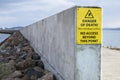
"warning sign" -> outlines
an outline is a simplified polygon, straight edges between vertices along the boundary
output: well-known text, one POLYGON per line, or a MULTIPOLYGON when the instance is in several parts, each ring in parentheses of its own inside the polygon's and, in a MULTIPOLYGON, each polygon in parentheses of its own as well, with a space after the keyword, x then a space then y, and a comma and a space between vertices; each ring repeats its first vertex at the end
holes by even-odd
POLYGON ((77 8, 77 13, 76 11, 77 15, 76 13, 77 17, 76 18, 76 44, 101 44, 101 29, 102 25, 101 24, 101 14, 102 16, 101 12, 101 8, 77 8))
POLYGON ((94 18, 92 13, 89 9, 85 17, 86 18, 94 18))

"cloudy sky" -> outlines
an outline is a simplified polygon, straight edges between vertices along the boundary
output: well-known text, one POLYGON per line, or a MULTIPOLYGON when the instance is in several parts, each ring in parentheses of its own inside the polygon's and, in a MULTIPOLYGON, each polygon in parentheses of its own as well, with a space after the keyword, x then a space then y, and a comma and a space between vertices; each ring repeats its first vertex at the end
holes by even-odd
POLYGON ((119 7, 120 9, 120 0, 0 0, 0 27, 10 27, 21 26, 25 26, 35 22, 42 19, 59 12, 75 5, 86 6, 101 6, 103 9, 103 27, 120 27, 120 15, 119 17, 120 12, 119 7))

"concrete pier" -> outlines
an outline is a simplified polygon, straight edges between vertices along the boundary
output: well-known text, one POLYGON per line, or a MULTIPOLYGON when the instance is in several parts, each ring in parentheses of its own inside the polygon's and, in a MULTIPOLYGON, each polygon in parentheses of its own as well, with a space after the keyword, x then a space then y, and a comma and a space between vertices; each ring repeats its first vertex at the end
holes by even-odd
POLYGON ((90 44, 83 45, 85 44, 80 45, 76 44, 76 9, 79 7, 73 7, 71 8, 59 13, 44 19, 32 24, 27 26, 19 31, 30 41, 31 45, 36 51, 38 53, 42 56, 42 59, 44 63, 46 68, 54 73, 57 79, 58 80, 100 80, 100 60, 101 54, 100 56, 101 48, 101 44, 90 44))

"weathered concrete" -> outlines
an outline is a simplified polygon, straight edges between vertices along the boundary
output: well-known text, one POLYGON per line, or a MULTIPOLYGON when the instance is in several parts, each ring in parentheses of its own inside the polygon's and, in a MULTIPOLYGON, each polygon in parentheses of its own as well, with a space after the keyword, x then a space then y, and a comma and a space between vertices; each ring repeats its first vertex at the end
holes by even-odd
MULTIPOLYGON (((28 26, 25 28, 21 30, 22 34, 29 40, 31 41, 31 45, 35 48, 37 52, 41 53, 43 54, 39 54, 43 56, 45 60, 44 61, 48 63, 51 67, 51 70, 57 73, 54 74, 58 74, 61 79, 70 80, 74 80, 74 61, 75 55, 74 57, 75 45, 75 7, 72 8, 55 15, 48 18, 44 19, 41 21, 40 21, 28 26)), ((47 65, 46 66, 48 69, 47 65)))
POLYGON ((101 71, 101 76, 102 76, 101 80, 120 80, 120 51, 114 50, 113 50, 106 48, 102 47, 102 51, 101 64, 101 68, 102 66, 101 71))
POLYGON ((44 64, 46 64, 45 67, 51 71, 56 75, 58 80, 100 80, 100 45, 76 45, 75 39, 76 37, 76 7, 74 7, 69 9, 52 16, 37 22, 26 27, 20 30, 23 35, 29 40, 31 44, 38 53, 42 56, 44 64))
POLYGON ((100 60, 101 56, 100 54, 101 52, 101 46, 99 45, 77 45, 76 52, 75 56, 76 54, 76 66, 75 70, 76 74, 75 76, 75 80, 100 80, 100 68, 101 64, 100 66, 101 63, 100 62, 101 58, 100 60))

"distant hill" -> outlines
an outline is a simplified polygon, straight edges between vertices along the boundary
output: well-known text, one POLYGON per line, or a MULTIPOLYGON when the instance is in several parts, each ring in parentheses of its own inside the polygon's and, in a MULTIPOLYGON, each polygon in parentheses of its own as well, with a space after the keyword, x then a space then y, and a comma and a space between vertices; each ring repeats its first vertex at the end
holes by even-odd
POLYGON ((120 28, 103 28, 103 30, 120 30, 120 28))
POLYGON ((24 28, 22 26, 18 26, 17 27, 7 28, 4 29, 8 30, 18 30, 24 28))

